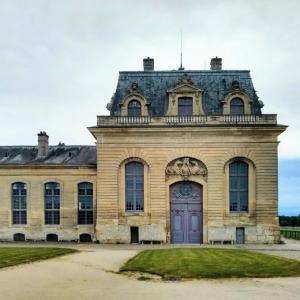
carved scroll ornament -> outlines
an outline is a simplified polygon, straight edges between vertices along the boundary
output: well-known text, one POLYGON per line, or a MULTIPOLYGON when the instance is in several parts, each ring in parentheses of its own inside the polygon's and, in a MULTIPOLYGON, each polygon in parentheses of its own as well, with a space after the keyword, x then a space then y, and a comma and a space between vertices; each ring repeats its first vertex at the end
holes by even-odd
POLYGON ((187 157, 183 157, 172 161, 173 162, 170 162, 166 169, 166 175, 179 175, 183 177, 186 181, 191 175, 197 175, 202 176, 206 181, 207 175, 207 169, 205 165, 200 161, 192 158, 187 157))

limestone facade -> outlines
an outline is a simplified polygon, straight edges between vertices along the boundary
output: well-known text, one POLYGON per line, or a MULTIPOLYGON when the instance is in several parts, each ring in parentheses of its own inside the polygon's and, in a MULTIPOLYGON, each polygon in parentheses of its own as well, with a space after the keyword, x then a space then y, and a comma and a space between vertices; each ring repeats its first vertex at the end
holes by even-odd
POLYGON ((258 127, 254 130, 244 127, 229 133, 227 127, 218 129, 204 128, 189 128, 185 127, 181 129, 175 128, 162 129, 152 128, 131 128, 124 131, 109 128, 93 129, 93 133, 97 138, 98 171, 97 176, 97 207, 98 215, 96 227, 97 239, 101 242, 130 242, 130 226, 140 226, 141 235, 147 235, 146 240, 162 240, 170 243, 170 185, 179 181, 187 180, 199 183, 203 188, 203 239, 204 243, 216 240, 230 240, 235 241, 236 227, 245 227, 245 242, 279 242, 277 179, 277 136, 282 129, 258 127), (145 165, 145 208, 143 212, 126 213, 124 209, 125 197, 124 190, 124 162, 129 159, 137 159, 143 161, 145 165), (236 158, 241 158, 249 163, 249 211, 245 213, 229 212, 228 169, 229 162, 236 158), (207 168, 207 178, 199 175, 190 175, 187 179, 180 175, 166 175, 166 168, 171 161, 182 157, 189 157, 203 162, 207 168))
MULTIPOLYGON (((24 234, 27 240, 37 241, 46 239, 47 234, 57 234, 59 241, 78 241, 80 234, 87 233, 95 240, 94 224, 88 225, 78 225, 77 218, 78 200, 77 187, 79 182, 90 182, 96 187, 96 169, 94 168, 67 168, 49 167, 45 168, 41 167, 36 168, 26 167, 19 168, 8 166, 10 167, 0 168, 0 189, 1 193, 0 214, 0 236, 1 240, 13 241, 14 234, 20 233, 24 234), (60 224, 56 225, 45 225, 44 216, 44 185, 48 182, 58 182, 60 186, 60 224), (27 224, 13 224, 12 219, 12 194, 11 185, 16 182, 24 182, 27 186, 27 224)), ((95 187, 93 199, 96 199, 96 189, 95 187)), ((94 201, 95 209, 97 203, 94 201)))
POLYGON ((15 240, 17 234, 22 234, 25 240, 45 240, 54 233, 59 241, 78 241, 84 235, 99 243, 118 243, 143 242, 176 242, 175 231, 199 235, 198 243, 237 242, 241 231, 243 243, 278 243, 280 236, 278 218, 278 137, 287 127, 276 123, 276 115, 261 115, 262 102, 258 100, 248 71, 223 71, 218 57, 218 67, 208 71, 153 71, 154 62, 149 57, 151 68, 147 65, 143 72, 121 72, 116 92, 109 104, 110 116, 98 116, 96 126, 88 128, 96 142, 96 146, 49 146, 47 133, 39 132, 39 146, 0 147, 0 240, 15 240), (246 209, 232 209, 232 181, 230 167, 235 161, 248 166, 245 187, 237 187, 238 193, 246 193, 246 209), (46 224, 46 183, 59 183, 59 219, 56 224, 46 224), (192 183, 200 187, 199 204, 193 200, 193 195, 183 204, 172 202, 174 196, 172 189, 175 183, 192 183), (26 187, 26 221, 16 222, 12 212, 16 207, 13 188, 14 183, 24 183, 26 187), (142 180, 142 189, 131 191, 126 167, 133 162, 143 166, 143 173, 139 175, 142 180), (80 209, 89 207, 92 212, 92 222, 79 224, 80 209), (142 199, 138 209, 128 209, 128 198, 133 197, 137 204, 137 194, 142 199), (93 191, 79 191, 79 183, 89 183, 93 191), (135 101, 134 111, 129 112, 130 101, 135 101), (181 215, 181 229, 177 221, 181 215), (182 218, 181 211, 188 217, 182 218), (237 107, 232 105, 235 98, 237 107))

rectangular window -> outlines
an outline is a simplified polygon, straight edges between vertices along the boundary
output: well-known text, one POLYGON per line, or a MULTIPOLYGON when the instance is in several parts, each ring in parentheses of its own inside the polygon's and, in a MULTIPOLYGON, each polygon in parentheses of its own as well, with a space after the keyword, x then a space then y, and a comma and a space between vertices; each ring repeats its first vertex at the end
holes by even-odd
POLYGON ((49 183, 45 184, 44 198, 45 208, 45 224, 48 225, 56 225, 60 224, 60 187, 58 183, 49 183))
POLYGON ((138 162, 130 162, 125 165, 125 185, 126 207, 126 211, 144 211, 144 167, 142 163, 138 162))
POLYGON ((84 182, 85 183, 80 183, 78 186, 78 224, 93 224, 93 187, 92 183, 84 182))
POLYGON ((12 223, 15 224, 27 224, 27 191, 26 184, 21 182, 17 182, 19 183, 14 183, 12 186, 12 223))
POLYGON ((235 161, 229 165, 229 187, 230 207, 230 211, 235 212, 248 212, 248 164, 242 161, 235 161))
POLYGON ((192 116, 193 114, 193 99, 190 97, 182 97, 178 98, 178 115, 181 116, 192 116))

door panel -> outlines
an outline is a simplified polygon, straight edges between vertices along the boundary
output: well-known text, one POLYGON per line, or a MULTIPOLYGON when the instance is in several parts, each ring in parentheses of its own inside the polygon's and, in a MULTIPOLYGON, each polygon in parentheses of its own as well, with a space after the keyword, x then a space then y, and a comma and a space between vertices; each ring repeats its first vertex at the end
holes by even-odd
POLYGON ((188 229, 187 227, 188 233, 188 242, 193 243, 200 243, 201 241, 201 228, 200 224, 202 223, 201 217, 201 213, 200 204, 188 204, 188 229))
POLYGON ((174 184, 170 187, 170 217, 171 243, 202 243, 202 189, 201 185, 191 182, 185 181, 174 184))
POLYGON ((172 239, 171 243, 184 243, 184 239, 185 235, 184 232, 186 219, 185 216, 185 209, 186 211, 185 205, 179 204, 174 204, 174 205, 171 210, 171 227, 173 228, 171 237, 172 239))

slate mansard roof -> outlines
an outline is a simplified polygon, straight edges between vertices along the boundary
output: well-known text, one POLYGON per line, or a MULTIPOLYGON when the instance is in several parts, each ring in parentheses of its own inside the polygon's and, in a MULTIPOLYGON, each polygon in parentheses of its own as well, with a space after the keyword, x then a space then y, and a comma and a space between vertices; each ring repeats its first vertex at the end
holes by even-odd
POLYGON ((38 157, 38 146, 0 146, 0 165, 42 165, 79 166, 96 166, 96 146, 49 146, 49 151, 47 156, 43 157, 38 157))
POLYGON ((149 104, 149 114, 152 116, 162 116, 166 114, 168 103, 168 98, 167 91, 175 87, 181 78, 186 74, 199 89, 203 90, 203 108, 205 113, 209 115, 216 114, 222 114, 222 101, 229 92, 233 82, 238 81, 241 87, 248 95, 253 102, 252 109, 252 114, 261 114, 261 107, 264 105, 259 101, 250 76, 250 71, 246 70, 206 70, 202 71, 182 70, 175 70, 173 71, 124 71, 120 72, 116 91, 108 107, 110 111, 111 116, 117 116, 120 112, 120 104, 125 96, 129 93, 130 88, 133 83, 136 83, 141 93, 149 104))

